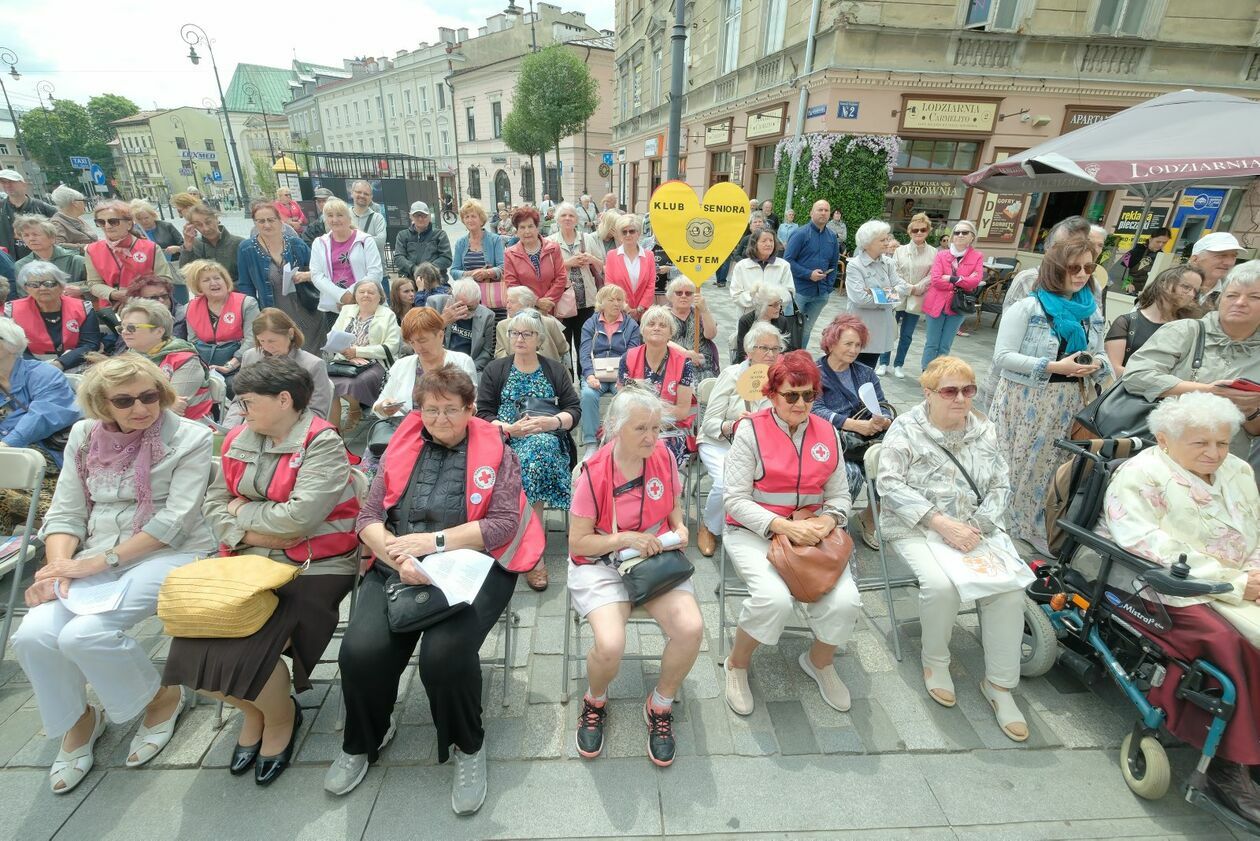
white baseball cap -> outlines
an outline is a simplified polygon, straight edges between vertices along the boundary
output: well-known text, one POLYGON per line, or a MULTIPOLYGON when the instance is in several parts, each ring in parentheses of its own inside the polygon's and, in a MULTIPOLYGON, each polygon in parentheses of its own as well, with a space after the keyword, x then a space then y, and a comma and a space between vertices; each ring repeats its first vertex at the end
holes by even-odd
POLYGON ((25 182, 25 179, 23 175, 17 171, 12 169, 4 169, 0 171, 0 180, 4 180, 18 182, 25 182))
POLYGON ((1205 251, 1210 252, 1238 251, 1242 249, 1241 245, 1231 233, 1218 231, 1207 234, 1196 241, 1192 249, 1192 255, 1197 255, 1205 251))
POLYGON ((431 214, 429 206, 424 201, 415 201, 410 207, 409 215, 422 214, 429 217, 431 214))

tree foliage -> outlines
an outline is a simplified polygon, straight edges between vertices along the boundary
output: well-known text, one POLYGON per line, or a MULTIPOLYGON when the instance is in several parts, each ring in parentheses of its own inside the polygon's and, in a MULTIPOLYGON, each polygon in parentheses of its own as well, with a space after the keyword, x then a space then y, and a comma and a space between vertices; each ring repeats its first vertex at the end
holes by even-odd
POLYGON ((275 172, 271 169, 273 165, 266 153, 251 153, 254 170, 255 181, 262 195, 267 197, 274 196, 277 185, 275 172))
POLYGON ((557 149, 561 140, 582 130, 599 105, 598 85, 584 62, 567 46, 557 44, 523 58, 513 96, 513 109, 504 126, 504 137, 507 138, 507 122, 515 116, 522 129, 538 146, 532 154, 542 155, 546 150, 557 149))
POLYGON ((104 94, 91 99, 86 107, 72 100, 57 99, 49 110, 38 109, 27 112, 21 118, 21 127, 28 150, 44 171, 50 188, 58 182, 78 185, 79 174, 69 163, 70 156, 85 156, 101 166, 110 178, 114 173, 114 161, 108 145, 114 134, 109 122, 138 113, 138 107, 128 99, 114 94, 104 94))

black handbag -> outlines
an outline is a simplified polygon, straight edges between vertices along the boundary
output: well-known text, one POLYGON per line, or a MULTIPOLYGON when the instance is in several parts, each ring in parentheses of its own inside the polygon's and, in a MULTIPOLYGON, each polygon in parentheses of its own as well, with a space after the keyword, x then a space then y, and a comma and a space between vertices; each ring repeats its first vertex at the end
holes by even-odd
MULTIPOLYGON (((558 397, 548 398, 529 396, 520 401, 520 412, 523 417, 553 417, 561 413, 558 397)), ((560 441, 562 450, 567 455, 570 472, 577 465, 577 450, 570 431, 562 428, 545 433, 555 435, 560 441)))
POLYGON ((955 315, 971 315, 977 312, 979 300, 979 290, 967 291, 960 286, 957 272, 959 260, 955 258, 953 271, 948 279, 953 288, 950 307, 955 315))
POLYGON ((386 581, 384 589, 386 598, 385 607, 388 624, 392 632, 403 633, 422 631, 470 607, 466 602, 451 606, 443 592, 434 585, 409 585, 402 582, 399 573, 393 572, 386 581))
POLYGON ((319 313, 320 292, 313 282, 303 282, 301 283, 294 283, 294 296, 301 307, 311 313, 319 313))
POLYGON ((687 580, 694 574, 695 568, 681 550, 667 550, 635 563, 631 561, 623 563, 619 570, 622 582, 626 589, 632 605, 638 607, 687 580))
POLYGON ((368 366, 357 366, 347 361, 339 360, 332 360, 327 362, 327 372, 329 377, 355 378, 360 371, 368 366))
POLYGON ((388 446, 393 435, 407 415, 400 413, 393 416, 375 419, 369 428, 367 436, 367 448, 372 455, 378 458, 382 456, 388 446))
MULTIPOLYGON (((853 432, 841 430, 844 461, 863 465, 866 453, 871 445, 882 442, 886 431, 868 437, 853 432)), ((888 419, 895 419, 897 414, 893 406, 887 402, 880 405, 888 419)), ((870 411, 864 407, 850 417, 854 420, 865 420, 871 417, 870 411)))
MULTIPOLYGON (((1137 438, 1152 440, 1147 417, 1159 401, 1150 401, 1127 390, 1121 378, 1074 417, 1074 424, 1069 437, 1078 440, 1085 438, 1137 438)), ((1198 372, 1202 365, 1205 351, 1205 329, 1202 321, 1198 321, 1192 361, 1192 379, 1197 380, 1198 372)))

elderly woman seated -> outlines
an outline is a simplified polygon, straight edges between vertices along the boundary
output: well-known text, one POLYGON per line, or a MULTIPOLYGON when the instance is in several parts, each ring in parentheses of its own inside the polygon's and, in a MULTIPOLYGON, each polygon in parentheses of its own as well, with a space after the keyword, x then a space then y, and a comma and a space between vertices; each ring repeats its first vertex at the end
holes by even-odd
POLYGON ((173 411, 192 420, 198 420, 210 414, 214 406, 210 388, 209 370, 192 345, 186 341, 173 337, 173 319, 168 308, 155 301, 137 298, 124 305, 120 314, 123 341, 129 350, 146 356, 158 366, 170 379, 177 396, 173 411))
POLYGON ((51 191, 51 197, 58 210, 51 220, 57 229, 56 242, 79 253, 89 244, 97 241, 97 234, 91 223, 84 220, 87 209, 86 197, 80 192, 64 184, 51 191))
MULTIPOLYGON (((179 339, 188 340, 187 315, 187 305, 177 303, 175 288, 170 279, 154 274, 149 274, 138 278, 126 290, 122 305, 124 306, 131 301, 139 299, 157 302, 169 310, 173 320, 173 336, 179 339)), ((106 317, 103 313, 100 317, 105 322, 106 317)))
POLYGON ((27 295, 5 304, 5 311, 22 329, 27 341, 27 358, 38 359, 64 371, 75 371, 83 365, 87 354, 100 348, 101 334, 95 310, 80 297, 69 294, 68 276, 54 264, 40 260, 24 264, 18 274, 18 284, 27 295))
POLYGON ((716 539, 722 532, 724 514, 725 460, 737 424, 754 413, 770 406, 769 400, 763 396, 751 401, 740 395, 739 381, 751 365, 771 366, 785 350, 785 338, 772 324, 760 322, 753 325, 744 338, 745 361, 724 370, 719 376, 709 399, 698 436, 699 456, 712 482, 697 537, 697 545, 704 556, 711 557, 716 549, 716 539))
POLYGON ((105 238, 85 246, 86 283, 98 306, 120 303, 125 299, 127 288, 138 278, 152 274, 171 279, 173 275, 170 265, 153 242, 144 237, 135 237, 132 210, 128 203, 117 199, 110 199, 98 203, 93 210, 95 224, 103 231, 105 238))
POLYGON ((851 637, 860 609, 860 599, 852 570, 846 566, 834 587, 812 603, 796 603, 787 584, 768 561, 771 537, 783 535, 796 546, 816 546, 836 529, 845 529, 851 501, 838 431, 809 410, 821 388, 818 369, 806 351, 795 351, 780 357, 771 367, 761 390, 772 405, 754 413, 736 428, 725 465, 725 552, 751 594, 743 603, 732 650, 724 665, 726 702, 737 715, 751 715, 754 703, 747 677, 752 655, 759 645, 776 645, 789 620, 802 611, 815 639, 798 660, 801 669, 817 683, 824 702, 842 713, 850 708, 850 693, 834 669, 835 652, 851 637), (784 505, 784 497, 795 501, 784 505))
MULTIPOLYGON (((662 417, 662 402, 650 391, 636 388, 621 390, 611 404, 605 426, 605 444, 582 465, 575 483, 569 539, 570 562, 566 581, 574 609, 588 620, 595 638, 586 659, 588 683, 575 737, 579 754, 588 760, 601 754, 608 715, 608 690, 619 669, 632 604, 619 570, 626 549, 648 558, 665 550, 662 538, 672 533, 680 541, 671 548, 682 552, 689 539, 682 508, 683 490, 676 463, 658 435, 662 417)), ((646 601, 642 607, 656 620, 667 638, 657 684, 644 704, 643 715, 647 728, 649 759, 659 767, 671 766, 676 751, 671 715, 673 700, 696 659, 703 636, 703 621, 690 579, 646 601)))
POLYGON ((445 324, 444 344, 448 349, 471 356, 479 374, 485 371, 486 367, 495 356, 495 321, 493 311, 481 303, 481 291, 478 283, 470 278, 462 278, 451 283, 451 295, 433 295, 428 298, 425 305, 440 313, 445 324))
POLYGON ((437 370, 447 365, 451 365, 466 373, 476 385, 478 375, 472 359, 465 354, 449 350, 443 344, 444 324, 440 315, 425 306, 410 310, 403 319, 401 336, 413 353, 397 359, 389 370, 386 384, 373 408, 374 415, 383 418, 405 415, 414 409, 413 394, 417 380, 424 372, 437 370))
POLYGON ((1188 598, 1160 597, 1171 620, 1171 628, 1163 633, 1134 622, 1132 628, 1155 641, 1175 659, 1165 662, 1169 673, 1161 685, 1152 687, 1147 698, 1167 713, 1166 729, 1195 748, 1201 748, 1212 717, 1205 711, 1176 696, 1183 670, 1179 664, 1204 659, 1228 674, 1238 688, 1235 708, 1208 772, 1209 786, 1229 807, 1252 821, 1260 821, 1260 795, 1251 775, 1260 764, 1260 594, 1260 499, 1250 467, 1228 449, 1243 423, 1243 415, 1228 399, 1205 393, 1188 393, 1165 399, 1148 417, 1158 446, 1142 451, 1118 468, 1107 489, 1099 532, 1130 552, 1167 567, 1184 556, 1192 578, 1229 583, 1232 589, 1222 595, 1188 598))
MULTIPOLYGON (((495 337, 495 358, 501 358, 512 353, 512 345, 508 337, 508 324, 511 318, 523 310, 536 308, 537 296, 526 286, 514 286, 506 291, 505 298, 507 318, 497 323, 495 337)), ((540 355, 562 362, 569 351, 563 323, 553 316, 543 314, 544 329, 539 351, 540 355)))
MULTIPOLYGON (((0 447, 34 448, 43 455, 46 463, 46 474, 38 505, 38 515, 42 517, 50 505, 62 464, 67 429, 81 417, 74 392, 67 379, 56 367, 25 357, 29 334, 20 324, 5 318, 0 318, 0 407, 0 447)), ((5 535, 13 533, 14 528, 25 524, 30 503, 30 492, 14 489, 0 489, 0 527, 5 535)))
POLYGON ((276 591, 278 605, 262 627, 247 637, 209 639, 174 638, 162 680, 168 685, 184 685, 227 702, 242 712, 242 727, 228 772, 238 776, 253 768, 256 784, 270 785, 291 761, 303 714, 289 687, 300 693, 311 688, 310 675, 329 642, 339 620, 338 606, 353 585, 358 569, 358 540, 354 524, 359 512, 359 496, 346 448, 334 427, 308 409, 314 386, 310 374, 289 358, 266 359, 243 369, 236 378, 237 395, 246 423, 229 431, 222 445, 223 457, 205 501, 205 515, 223 553, 261 555, 286 564, 311 563, 305 572, 276 591), (292 680, 281 654, 293 659, 292 680))
POLYGON ((30 610, 12 639, 16 656, 32 687, 46 734, 62 742, 50 774, 52 792, 62 795, 74 789, 93 767, 93 751, 109 720, 120 724, 145 713, 127 754, 129 767, 148 763, 169 741, 185 702, 180 690, 162 687, 146 646, 125 631, 155 614, 159 588, 171 570, 213 551, 215 543, 201 511, 211 471, 212 437, 210 430, 169 410, 177 398, 165 374, 144 356, 128 354, 91 365, 80 387, 80 397, 88 419, 73 426, 66 449, 67 464, 42 527, 47 559, 25 596, 30 610), (75 587, 122 582, 117 605, 107 611, 78 613, 57 598, 56 590, 73 595, 75 587), (87 703, 86 684, 91 684, 101 704, 87 703))
POLYGON ((67 275, 67 294, 77 298, 87 296, 85 261, 80 250, 57 244, 58 229, 54 222, 37 214, 18 216, 14 223, 14 235, 21 240, 31 252, 16 262, 16 267, 19 273, 24 266, 36 261, 50 262, 67 275))
POLYGON ((799 336, 795 320, 784 315, 784 292, 777 286, 755 287, 751 293, 754 303, 753 309, 739 318, 734 339, 732 359, 736 364, 745 360, 744 338, 755 323, 770 323, 785 339, 785 351, 797 349, 799 336))
POLYGON ((456 814, 472 814, 481 807, 487 792, 485 732, 481 714, 482 682, 479 650, 511 599, 518 574, 539 564, 545 542, 541 521, 534 517, 523 492, 520 462, 494 425, 475 417, 474 388, 469 376, 451 365, 423 372, 414 390, 418 411, 409 414, 391 441, 358 520, 360 538, 375 556, 359 587, 356 609, 341 644, 339 660, 346 717, 341 753, 326 773, 325 790, 342 796, 356 787, 393 737, 398 723, 393 712, 400 679, 419 640, 418 668, 435 727, 439 763, 455 755, 451 804, 456 814), (496 559, 471 604, 423 630, 393 630, 386 614, 387 585, 427 585, 431 582, 417 561, 433 553, 458 549, 484 552, 496 559))
MULTIPOLYGON (((524 491, 540 520, 545 506, 567 510, 571 501, 571 472, 576 456, 570 432, 581 419, 580 400, 572 384, 569 371, 556 361, 539 355, 538 350, 543 329, 542 316, 537 310, 524 310, 509 320, 509 337, 515 352, 510 356, 494 360, 485 370, 479 384, 476 404, 478 417, 497 426, 508 438, 521 463, 524 491)), ((530 588, 541 591, 548 585, 546 565, 539 564, 527 574, 526 581, 530 588)))
MULTIPOLYGON (((955 707, 956 697, 950 674, 950 641, 960 606, 960 595, 948 573, 950 563, 982 546, 1014 555, 1014 547, 1005 533, 1005 511, 1011 497, 1009 471, 991 422, 972 408, 977 386, 972 368, 960 359, 946 356, 935 359, 921 377, 925 401, 894 420, 883 441, 877 485, 883 499, 880 528, 895 552, 909 563, 919 582, 923 677, 930 698, 945 707, 955 707)), ((1011 695, 1020 678, 1024 596, 1021 584, 1013 580, 1010 590, 978 600, 986 674, 980 690, 994 710, 1001 729, 1013 741, 1026 741, 1029 729, 1011 695)))
POLYGON ((384 292, 376 281, 360 280, 352 288, 356 303, 343 306, 332 329, 353 335, 353 344, 330 358, 330 371, 334 392, 333 405, 329 419, 335 426, 341 422, 341 399, 345 398, 349 408, 343 430, 348 432, 356 427, 361 419, 363 406, 373 406, 378 400, 384 381, 386 368, 400 351, 400 331, 395 315, 384 303, 384 292))
POLYGON ((210 369, 227 377, 239 370, 243 355, 253 347, 253 323, 260 311, 257 300, 234 290, 234 284, 227 268, 214 260, 195 260, 184 265, 182 269, 189 292, 194 296, 186 309, 187 338, 210 369))
POLYGON ((675 322, 669 308, 655 304, 644 311, 639 321, 643 344, 630 348, 622 358, 618 374, 618 382, 622 387, 633 380, 655 392, 665 405, 663 416, 666 426, 662 436, 680 468, 684 466, 694 448, 693 427, 696 415, 695 378, 693 365, 684 352, 670 342, 675 322))
MULTIPOLYGON (((304 336, 292 319, 282 310, 275 308, 265 308, 253 322, 254 347, 243 355, 241 369, 267 358, 288 357, 312 375, 314 390, 309 402, 310 410, 320 417, 328 418, 332 403, 333 387, 327 372, 327 365, 321 358, 303 350, 304 336)), ((242 407, 239 401, 233 401, 224 425, 230 428, 243 422, 242 407)))
POLYGON ((639 325, 625 313, 627 307, 625 293, 621 287, 608 285, 601 288, 594 296, 595 310, 582 328, 579 346, 579 360, 581 372, 582 430, 587 457, 597 449, 597 434, 599 423, 599 404, 602 395, 615 393, 619 361, 628 350, 642 343, 639 325))
POLYGON ((666 305, 674 319, 673 342, 686 353, 693 366, 697 382, 717 376, 719 365, 716 345, 713 341, 717 334, 717 326, 715 318, 695 284, 688 278, 680 276, 669 282, 666 288, 666 305))

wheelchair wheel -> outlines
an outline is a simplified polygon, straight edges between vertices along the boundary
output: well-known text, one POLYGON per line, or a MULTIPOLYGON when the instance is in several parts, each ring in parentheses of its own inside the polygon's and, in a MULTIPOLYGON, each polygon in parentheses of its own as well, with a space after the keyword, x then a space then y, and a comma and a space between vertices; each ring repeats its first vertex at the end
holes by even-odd
POLYGON ((1044 610, 1030 599, 1024 598, 1024 627, 1021 651, 1021 677, 1037 677, 1043 675, 1051 669, 1056 661, 1058 652, 1058 643, 1054 628, 1044 610))
POLYGON ((1131 732, 1125 736, 1120 749, 1120 765, 1123 778, 1130 789, 1138 796, 1150 800, 1162 798, 1169 788, 1171 777, 1170 763, 1163 747, 1155 737, 1142 735, 1137 753, 1133 761, 1128 760, 1133 737, 1131 732))

